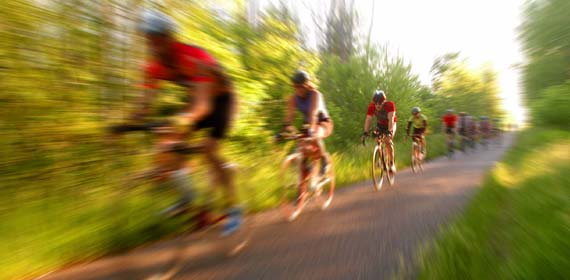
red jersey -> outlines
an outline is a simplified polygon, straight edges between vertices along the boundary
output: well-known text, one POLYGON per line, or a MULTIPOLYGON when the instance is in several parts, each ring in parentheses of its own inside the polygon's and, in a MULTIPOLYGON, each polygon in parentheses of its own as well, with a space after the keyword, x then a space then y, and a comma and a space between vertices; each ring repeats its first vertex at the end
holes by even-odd
MULTIPOLYGON (((376 110, 375 102, 371 102, 368 107, 367 114, 367 116, 371 116, 375 115, 377 119, 378 124, 384 126, 388 126, 388 118, 387 114, 391 112, 396 112, 396 107, 394 103, 390 101, 385 101, 385 102, 382 107, 381 110, 376 110)), ((398 121, 397 120, 397 119, 394 113, 394 122, 398 121)))
POLYGON ((445 123, 446 127, 450 128, 454 128, 456 125, 457 121, 457 117, 455 114, 449 115, 447 114, 443 116, 442 121, 445 123))
POLYGON ((198 47, 176 42, 173 49, 174 65, 170 67, 157 60, 150 60, 147 64, 145 71, 145 88, 158 88, 158 80, 165 80, 173 82, 183 86, 189 86, 193 83, 202 82, 213 82, 222 85, 227 85, 228 81, 223 74, 219 65, 215 59, 204 50, 198 47))

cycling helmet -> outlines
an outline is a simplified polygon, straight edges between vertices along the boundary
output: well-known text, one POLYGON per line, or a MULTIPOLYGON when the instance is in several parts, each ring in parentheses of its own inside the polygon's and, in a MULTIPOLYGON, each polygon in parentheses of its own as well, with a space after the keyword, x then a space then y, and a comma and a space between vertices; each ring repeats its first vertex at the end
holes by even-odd
POLYGON ((413 115, 414 114, 421 112, 421 109, 418 107, 413 107, 411 111, 413 115))
POLYGON ((303 84, 308 81, 310 81, 310 77, 308 73, 304 71, 301 70, 297 70, 291 79, 294 84, 303 84))
POLYGON ((374 94, 373 95, 373 102, 376 103, 381 103, 385 101, 386 99, 386 94, 381 90, 375 90, 374 94))
POLYGON ((447 109, 447 114, 451 114, 455 111, 453 109, 447 109))
POLYGON ((173 20, 168 16, 160 11, 154 10, 145 10, 142 15, 140 24, 139 28, 143 33, 153 35, 164 35, 173 33, 175 30, 175 24, 173 20))

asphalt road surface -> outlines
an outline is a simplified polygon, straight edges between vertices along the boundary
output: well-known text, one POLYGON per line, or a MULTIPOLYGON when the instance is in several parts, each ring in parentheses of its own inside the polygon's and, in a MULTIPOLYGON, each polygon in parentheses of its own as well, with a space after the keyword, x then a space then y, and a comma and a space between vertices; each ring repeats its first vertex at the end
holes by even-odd
MULTIPOLYGON (((344 279, 388 279, 401 272, 402 268, 411 269, 419 248, 434 238, 441 227, 459 215, 480 184, 485 174, 503 154, 512 141, 514 135, 506 135, 502 147, 492 146, 487 150, 478 149, 476 153, 467 155, 457 154, 454 159, 441 158, 428 162, 423 173, 414 175, 409 169, 399 171, 396 177, 396 184, 391 187, 385 184, 381 191, 375 192, 370 182, 363 182, 338 191, 330 208, 324 211, 312 206, 305 210, 297 220, 291 223, 285 221, 279 211, 271 211, 250 217, 248 228, 238 236, 227 239, 219 239, 216 233, 179 237, 137 249, 125 254, 106 258, 90 263, 80 265, 41 277, 41 279, 103 279, 107 280, 122 279, 344 279), (244 240, 248 241, 238 254, 232 257, 224 257, 234 249, 244 240)), ((413 270, 407 277, 414 278, 413 270)))

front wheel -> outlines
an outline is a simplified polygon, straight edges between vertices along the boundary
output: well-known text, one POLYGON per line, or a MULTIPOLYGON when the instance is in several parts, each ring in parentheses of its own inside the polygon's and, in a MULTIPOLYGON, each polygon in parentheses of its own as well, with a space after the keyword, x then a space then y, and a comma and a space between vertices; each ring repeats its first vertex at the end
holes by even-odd
POLYGON ((380 147, 380 145, 376 145, 373 152, 372 169, 371 168, 372 173, 373 183, 375 190, 379 191, 382 187, 385 165, 384 161, 380 147))
POLYGON ((286 219, 290 221, 295 220, 302 211, 305 205, 305 201, 304 197, 308 193, 304 192, 301 192, 302 176, 301 167, 306 168, 301 153, 295 153, 288 156, 284 161, 281 168, 281 177, 280 179, 283 185, 281 189, 280 200, 281 198, 280 205, 281 211, 286 219))
POLYGON ((421 159, 419 158, 420 150, 419 146, 416 142, 412 142, 412 146, 411 165, 413 173, 418 173, 421 167, 421 159))

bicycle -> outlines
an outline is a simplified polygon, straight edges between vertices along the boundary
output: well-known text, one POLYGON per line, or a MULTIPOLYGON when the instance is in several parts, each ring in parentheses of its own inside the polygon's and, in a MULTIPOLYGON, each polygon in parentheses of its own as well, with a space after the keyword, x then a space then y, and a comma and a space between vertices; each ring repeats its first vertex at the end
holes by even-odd
POLYGON ((328 163, 325 169, 322 165, 322 161, 323 157, 316 139, 307 135, 306 131, 302 132, 280 133, 278 136, 282 139, 296 141, 296 147, 294 152, 288 155, 282 163, 281 168, 283 185, 281 197, 281 210, 289 221, 295 220, 301 213, 310 200, 315 199, 319 201, 320 207, 323 210, 327 209, 331 204, 334 194, 335 182, 334 167, 332 159, 328 158, 328 163))
POLYGON ((422 135, 414 134, 415 135, 408 136, 412 139, 411 160, 411 164, 412 170, 415 174, 416 173, 420 171, 423 171, 423 167, 424 159, 426 155, 426 150, 425 145, 422 152, 422 147, 420 142, 422 135))
MULTIPOLYGON (((384 177, 386 177, 391 187, 394 183, 395 179, 395 173, 390 170, 389 162, 387 162, 386 157, 386 148, 384 143, 390 132, 386 130, 374 130, 370 135, 375 138, 376 144, 373 150, 372 167, 371 169, 373 181, 373 185, 376 191, 379 191, 382 187, 384 177)), ((395 158, 393 160, 395 163, 395 158)))

